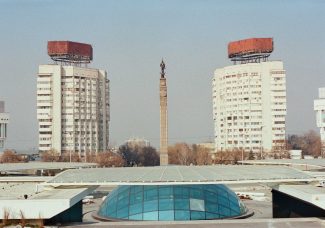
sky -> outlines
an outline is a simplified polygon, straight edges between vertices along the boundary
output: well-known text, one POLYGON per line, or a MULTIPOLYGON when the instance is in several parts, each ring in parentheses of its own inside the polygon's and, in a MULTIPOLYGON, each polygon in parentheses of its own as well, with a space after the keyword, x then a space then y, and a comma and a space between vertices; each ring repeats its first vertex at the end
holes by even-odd
POLYGON ((270 60, 283 60, 287 78, 287 134, 301 134, 311 129, 317 130, 313 108, 313 101, 318 95, 318 87, 325 87, 325 1, 319 0, 276 0, 272 1, 264 0, 137 0, 86 0, 0 0, 0 100, 6 101, 6 110, 11 114, 6 147, 21 150, 37 149, 38 139, 38 126, 36 112, 36 84, 38 65, 52 63, 51 59, 47 56, 46 48, 48 40, 68 40, 92 44, 94 52, 94 60, 90 67, 107 70, 110 81, 111 120, 110 125, 110 142, 112 146, 118 146, 131 137, 138 137, 148 139, 153 146, 159 146, 159 93, 160 61, 164 57, 168 87, 169 144, 179 142, 196 143, 213 141, 212 97, 211 85, 214 69, 232 64, 227 57, 227 44, 231 41, 254 37, 273 37, 275 48, 270 60))

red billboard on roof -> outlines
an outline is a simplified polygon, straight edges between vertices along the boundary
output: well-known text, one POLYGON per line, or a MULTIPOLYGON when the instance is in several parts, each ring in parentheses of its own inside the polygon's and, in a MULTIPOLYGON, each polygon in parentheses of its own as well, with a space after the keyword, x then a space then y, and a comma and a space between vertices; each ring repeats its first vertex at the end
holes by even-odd
POLYGON ((93 53, 92 46, 89 44, 75 42, 69 41, 48 41, 47 49, 48 51, 48 55, 53 59, 59 61, 82 61, 80 62, 88 61, 90 62, 93 58, 93 53))
POLYGON ((247 39, 231 42, 228 45, 228 57, 231 58, 248 55, 255 54, 271 53, 273 50, 273 39, 271 38, 249 38, 251 39, 247 39))

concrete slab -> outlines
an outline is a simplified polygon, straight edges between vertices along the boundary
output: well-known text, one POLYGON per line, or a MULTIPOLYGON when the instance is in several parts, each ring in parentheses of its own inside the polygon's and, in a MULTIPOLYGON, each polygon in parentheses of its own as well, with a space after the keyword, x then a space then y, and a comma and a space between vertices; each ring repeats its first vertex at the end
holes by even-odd
POLYGON ((235 228, 239 227, 244 228, 252 228, 250 227, 259 228, 293 228, 318 228, 325 227, 325 221, 318 218, 293 218, 291 219, 249 219, 227 220, 211 220, 187 221, 159 222, 151 221, 145 222, 109 222, 78 224, 68 225, 64 227, 86 227, 99 228, 106 227, 129 228, 144 228, 148 227, 153 228, 161 228, 165 227, 176 228, 213 228, 217 227, 228 228, 235 228))

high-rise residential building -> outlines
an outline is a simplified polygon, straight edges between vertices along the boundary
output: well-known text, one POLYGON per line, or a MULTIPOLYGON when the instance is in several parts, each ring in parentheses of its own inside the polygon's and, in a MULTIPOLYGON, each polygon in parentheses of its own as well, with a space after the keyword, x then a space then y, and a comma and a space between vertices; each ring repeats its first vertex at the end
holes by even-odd
POLYGON ((108 150, 109 134, 109 82, 106 71, 98 69, 88 68, 86 64, 92 60, 92 48, 89 44, 84 44, 67 41, 48 41, 48 53, 55 62, 55 64, 40 65, 37 80, 37 116, 39 123, 39 151, 44 152, 53 149, 60 153, 78 153, 81 157, 87 153, 95 153, 108 150))
POLYGON ((4 144, 7 137, 7 132, 8 126, 7 128, 9 121, 9 114, 5 112, 5 105, 4 101, 0 101, 0 151, 4 148, 4 144))
POLYGON ((322 144, 322 156, 324 156, 325 152, 325 87, 321 88, 319 88, 319 99, 314 100, 314 109, 316 112, 316 123, 318 128, 320 128, 320 133, 322 144))
POLYGON ((212 84, 213 90, 213 109, 215 144, 215 151, 239 149, 247 151, 251 151, 264 157, 266 153, 273 151, 280 151, 285 145, 286 96, 286 73, 284 69, 282 61, 268 61, 268 57, 273 50, 273 40, 270 38, 253 38, 229 43, 228 48, 228 55, 234 64, 221 68, 215 70, 212 84))

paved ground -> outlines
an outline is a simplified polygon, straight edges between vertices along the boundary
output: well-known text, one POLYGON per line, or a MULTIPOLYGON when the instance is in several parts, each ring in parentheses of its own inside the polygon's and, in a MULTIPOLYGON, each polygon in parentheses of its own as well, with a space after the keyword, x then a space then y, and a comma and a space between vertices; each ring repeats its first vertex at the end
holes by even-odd
POLYGON ((234 228, 238 227, 245 228, 252 228, 250 227, 259 228, 298 228, 318 228, 325 227, 325 221, 317 218, 295 218, 291 219, 249 219, 227 220, 211 220, 207 221, 201 220, 200 221, 170 222, 115 222, 87 224, 84 223, 79 225, 78 224, 67 226, 65 227, 78 227, 83 228, 87 227, 98 228, 108 227, 127 228, 143 228, 141 227, 160 228, 166 227, 169 228, 211 228, 215 227, 230 228, 234 228))
POLYGON ((96 199, 93 199, 94 203, 88 204, 83 204, 83 221, 86 222, 98 222, 98 220, 96 220, 92 217, 92 213, 96 212, 99 208, 100 204, 102 203, 102 199, 100 198, 96 199))

